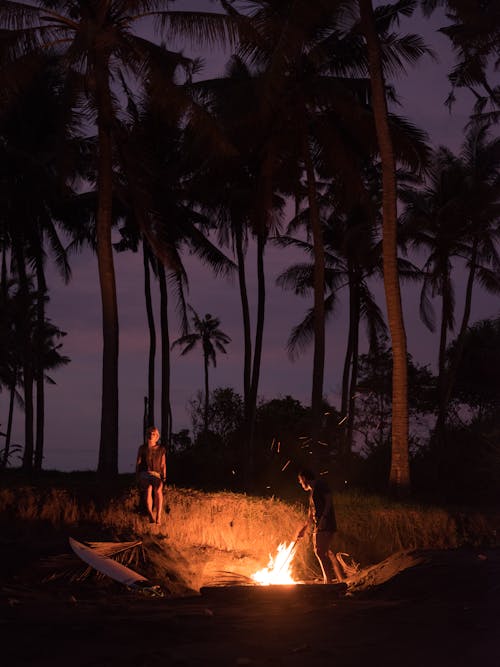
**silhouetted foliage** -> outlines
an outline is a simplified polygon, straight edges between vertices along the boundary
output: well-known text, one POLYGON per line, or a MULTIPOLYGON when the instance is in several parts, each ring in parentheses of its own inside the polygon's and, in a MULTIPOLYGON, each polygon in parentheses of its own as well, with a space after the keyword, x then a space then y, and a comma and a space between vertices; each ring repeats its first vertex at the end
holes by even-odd
MULTIPOLYGON (((500 406, 500 319, 487 319, 478 322, 469 327, 465 336, 464 353, 458 369, 453 396, 455 402, 464 403, 474 412, 473 419, 478 420, 487 419, 495 414, 498 414, 500 406)), ((449 346, 449 352, 453 355, 456 340, 449 346)))

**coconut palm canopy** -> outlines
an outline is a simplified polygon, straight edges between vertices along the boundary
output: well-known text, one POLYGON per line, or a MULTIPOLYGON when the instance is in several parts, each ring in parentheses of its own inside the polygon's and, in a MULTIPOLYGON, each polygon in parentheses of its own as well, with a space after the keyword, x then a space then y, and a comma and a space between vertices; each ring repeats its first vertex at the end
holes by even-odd
MULTIPOLYGON (((152 301, 157 335, 160 330, 158 257, 165 271, 171 339, 189 344, 184 307, 189 300, 197 313, 210 313, 226 333, 214 368, 210 367, 210 387, 231 386, 244 393, 243 352, 247 344, 252 356, 261 344, 258 395, 290 394, 309 405, 311 397, 312 348, 306 348, 291 364, 285 351, 291 333, 312 306, 310 247, 314 240, 303 224, 300 243, 283 238, 280 245, 269 244, 268 235, 281 235, 290 221, 308 215, 315 187, 320 224, 338 224, 326 241, 336 244, 336 232, 347 222, 354 203, 369 209, 371 195, 363 191, 360 165, 379 166, 373 123, 368 110, 367 63, 363 56, 354 64, 342 46, 357 44, 356 3, 317 3, 335 5, 339 31, 322 30, 311 21, 294 84, 304 94, 299 107, 289 80, 274 76, 281 61, 294 68, 299 61, 286 49, 273 60, 282 27, 277 14, 287 11, 288 2, 103 2, 1 2, 3 110, 12 108, 44 68, 42 51, 52 56, 58 122, 50 148, 37 141, 37 161, 26 175, 37 174, 45 190, 34 187, 28 201, 41 203, 44 213, 38 262, 47 275, 47 314, 40 316, 66 332, 63 351, 72 362, 52 374, 58 385, 46 389, 46 465, 95 467, 95 443, 100 441, 100 470, 129 469, 141 435, 143 399, 148 390, 147 359, 150 349, 144 292, 143 242, 150 253, 152 301), (302 298, 275 285, 277 276, 304 260, 302 298), (114 253, 120 227, 142 253, 114 253), (241 287, 246 279, 250 336, 243 342, 241 287), (56 261, 73 274, 69 287, 63 287, 53 267, 56 261), (258 24, 247 24, 236 13, 246 9, 260 16, 258 24), (70 455, 60 434, 74 431, 74 448, 70 455), (262 303, 262 336, 255 337, 258 304, 262 303), (83 253, 64 255, 71 240, 83 253), (328 51, 338 56, 327 68, 323 59, 328 51), (316 178, 305 178, 307 156, 316 178), (351 77, 356 86, 343 86, 342 77, 351 77), (296 132, 300 109, 303 133, 296 132), (233 55, 231 75, 224 67, 233 55), (335 117, 337 134, 328 132, 335 117), (64 180, 65 189, 58 189, 57 178, 64 180), (260 108, 261 92, 269 96, 260 108), (150 179, 150 168, 162 178, 150 179), (276 85, 280 99, 271 97, 276 85), (350 177, 359 166, 359 179, 350 177)), ((450 91, 447 68, 432 61, 413 34, 420 32, 442 52, 447 44, 433 35, 445 20, 438 7, 429 24, 412 12, 415 3, 406 1, 378 15, 378 31, 386 39, 383 53, 396 154, 415 180, 426 159, 426 145, 442 146, 458 157, 463 143, 463 128, 475 100, 462 98, 463 77, 452 117, 442 104, 450 91), (399 94, 402 107, 392 103, 392 93, 399 94)), ((326 258, 325 296, 337 301, 326 326, 323 395, 339 405, 346 349, 348 304, 341 283, 349 268, 348 245, 337 245, 326 258)), ((419 320, 418 298, 439 288, 434 264, 414 287, 402 287, 403 310, 408 323, 408 349, 415 358, 437 364, 439 341, 419 320)), ((201 355, 172 356, 169 382, 174 431, 189 426, 183 406, 202 384, 201 355)), ((10 201, 3 211, 0 239, 10 258, 14 239, 25 251, 8 270, 16 277, 25 262, 28 280, 36 278, 35 236, 15 237, 20 228, 10 201)), ((495 280, 484 269, 495 266, 494 255, 487 265, 477 266, 472 319, 497 314, 496 300, 486 298, 481 282, 494 294, 495 280)), ((385 318, 380 267, 375 263, 363 275, 363 309, 373 300, 372 313, 385 318)), ((1 114, 2 147, 13 164, 22 162, 26 148, 18 138, 6 140, 12 116, 1 114)), ((423 245, 406 245, 415 264, 424 271, 423 245)), ((481 218, 487 228, 494 230, 495 199, 481 218)), ((15 442, 25 439, 23 418, 14 420, 15 442)), ((470 261, 471 236, 453 247, 470 249, 456 261, 470 261)), ((379 249, 380 234, 371 230, 363 240, 379 249)), ((455 322, 463 318, 459 294, 455 296, 455 322)), ((376 213, 359 222, 380 225, 376 213)), ((369 340, 360 328, 361 349, 369 340)), ((468 46, 460 40, 461 56, 468 46)), ((3 432, 7 419, 0 414, 3 432)))

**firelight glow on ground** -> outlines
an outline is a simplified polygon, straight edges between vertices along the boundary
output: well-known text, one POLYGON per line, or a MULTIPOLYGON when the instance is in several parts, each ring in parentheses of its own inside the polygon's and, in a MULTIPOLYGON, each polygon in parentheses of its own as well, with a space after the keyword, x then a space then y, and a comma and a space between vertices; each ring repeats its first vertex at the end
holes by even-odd
POLYGON ((277 553, 275 557, 270 555, 268 566, 251 575, 252 579, 261 585, 280 585, 293 584, 297 583, 293 578, 291 571, 291 567, 297 546, 293 540, 289 545, 285 541, 279 545, 277 549, 277 553))

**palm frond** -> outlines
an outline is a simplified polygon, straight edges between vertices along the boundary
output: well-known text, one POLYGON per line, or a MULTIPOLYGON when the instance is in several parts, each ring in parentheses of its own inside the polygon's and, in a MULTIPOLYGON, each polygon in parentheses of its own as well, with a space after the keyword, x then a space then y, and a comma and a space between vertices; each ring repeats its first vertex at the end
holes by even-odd
POLYGON ((420 294, 420 302, 419 306, 420 316, 422 320, 425 325, 431 332, 435 332, 435 312, 428 294, 430 287, 430 282, 426 279, 424 279, 424 284, 420 294))
POLYGON ((291 361, 295 361, 300 355, 312 342, 314 334, 314 309, 310 308, 307 312, 306 316, 304 318, 298 325, 294 326, 287 342, 287 349, 288 355, 291 361))
POLYGON ((237 43, 238 36, 241 23, 232 16, 211 12, 193 12, 159 11, 154 14, 155 23, 158 29, 173 39, 188 39, 192 46, 213 47, 218 47, 222 44, 232 47, 237 43))
MULTIPOLYGON (((46 572, 42 579, 43 582, 65 579, 76 582, 81 582, 94 575, 98 579, 106 577, 85 564, 75 554, 60 554, 43 559, 39 565, 42 572, 46 572)), ((143 561, 142 540, 136 540, 127 542, 87 542, 99 555, 111 557, 126 566, 135 566, 143 561)))
POLYGON ((311 264, 296 264, 283 271, 276 279, 276 284, 285 290, 293 290, 296 295, 303 295, 310 291, 313 287, 313 273, 314 269, 311 264))

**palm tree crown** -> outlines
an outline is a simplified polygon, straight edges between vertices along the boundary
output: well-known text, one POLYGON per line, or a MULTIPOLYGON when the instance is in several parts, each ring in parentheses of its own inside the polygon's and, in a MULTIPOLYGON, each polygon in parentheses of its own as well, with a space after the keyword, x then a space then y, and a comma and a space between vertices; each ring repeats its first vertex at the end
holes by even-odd
POLYGON ((189 306, 192 316, 192 320, 194 331, 182 336, 172 343, 172 347, 177 346, 184 346, 181 352, 182 356, 186 355, 199 343, 201 343, 204 361, 205 383, 205 422, 204 427, 205 433, 208 429, 208 412, 209 398, 208 369, 210 362, 215 368, 216 364, 216 351, 226 354, 226 346, 232 339, 220 329, 220 319, 207 313, 202 319, 191 306, 189 306))

